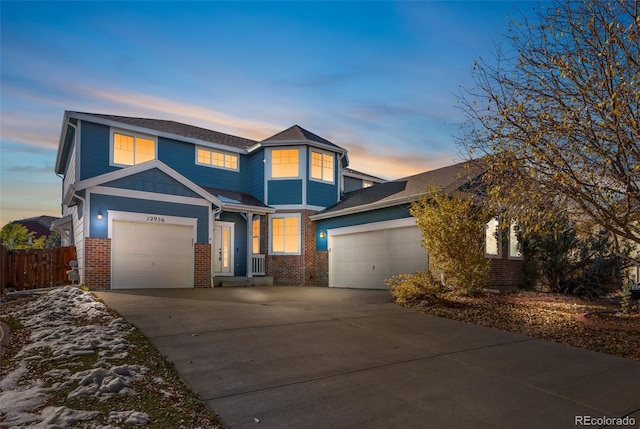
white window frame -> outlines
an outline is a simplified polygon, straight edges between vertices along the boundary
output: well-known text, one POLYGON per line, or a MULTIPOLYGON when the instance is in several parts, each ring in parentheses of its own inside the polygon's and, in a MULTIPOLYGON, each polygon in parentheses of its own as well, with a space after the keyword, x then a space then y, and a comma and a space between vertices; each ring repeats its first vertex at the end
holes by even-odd
POLYGON ((484 237, 484 251, 485 257, 490 258, 502 258, 502 238, 500 228, 500 218, 496 217, 492 217, 490 221, 485 224, 484 237), (488 244, 487 239, 487 234, 489 233, 490 223, 496 221, 495 230, 496 237, 497 243, 497 254, 489 253, 487 248, 488 244))
POLYGON ((269 151, 268 165, 269 169, 269 180, 290 180, 301 179, 304 172, 304 164, 302 156, 303 156, 304 152, 301 147, 295 146, 292 147, 288 146, 273 148, 269 151), (282 150, 293 150, 297 151, 298 155, 298 176, 274 177, 273 172, 273 152, 282 150))
MULTIPOLYGON (((275 214, 270 214, 268 218, 269 230, 269 246, 268 251, 270 255, 301 255, 302 241, 302 221, 300 213, 277 213, 275 214), (289 218, 298 218, 298 235, 297 239, 298 241, 297 252, 277 252, 273 251, 273 219, 286 219, 289 218)), ((286 243, 285 246, 286 249, 286 243)))
POLYGON ((137 138, 152 140, 154 143, 154 160, 158 160, 158 141, 156 136, 149 135, 132 131, 114 128, 111 128, 110 132, 109 159, 110 166, 121 167, 128 167, 140 164, 142 163, 136 163, 135 156, 135 142, 137 138), (134 138, 134 157, 133 164, 122 164, 114 162, 115 150, 114 151, 115 137, 116 133, 117 134, 134 138))
POLYGON ((330 152, 315 149, 311 149, 309 159, 309 179, 317 182, 331 184, 335 183, 335 175, 336 163, 335 154, 330 152), (320 154, 322 160, 321 171, 321 177, 319 178, 313 177, 313 154, 320 154), (331 157, 332 161, 332 165, 331 180, 327 180, 324 176, 324 159, 325 155, 331 157))
POLYGON ((207 167, 221 169, 231 171, 239 171, 240 165, 240 158, 238 154, 234 153, 211 148, 205 146, 195 145, 195 161, 196 165, 205 166, 207 167), (211 163, 204 163, 199 161, 199 150, 207 151, 210 155, 210 159, 212 158, 211 154, 223 155, 223 166, 216 165, 211 163), (227 157, 231 157, 235 158, 236 162, 236 168, 226 167, 226 161, 227 157))

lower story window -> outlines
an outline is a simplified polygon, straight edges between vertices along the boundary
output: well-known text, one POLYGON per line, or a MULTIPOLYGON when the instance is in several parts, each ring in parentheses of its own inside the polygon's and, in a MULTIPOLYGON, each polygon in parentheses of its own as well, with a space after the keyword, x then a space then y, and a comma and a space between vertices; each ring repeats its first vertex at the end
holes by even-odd
POLYGON ((270 252, 273 254, 300 254, 300 214, 281 214, 270 216, 270 252))

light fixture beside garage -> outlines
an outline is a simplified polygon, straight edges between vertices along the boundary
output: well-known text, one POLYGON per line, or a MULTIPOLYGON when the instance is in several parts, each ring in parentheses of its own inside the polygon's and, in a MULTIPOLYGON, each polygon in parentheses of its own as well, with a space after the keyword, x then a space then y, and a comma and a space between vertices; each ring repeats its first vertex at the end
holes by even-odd
POLYGON ((98 220, 102 220, 103 218, 103 214, 100 212, 98 212, 96 217, 98 220))
POLYGON ((319 236, 322 240, 323 239, 326 237, 326 233, 324 231, 320 231, 319 236))

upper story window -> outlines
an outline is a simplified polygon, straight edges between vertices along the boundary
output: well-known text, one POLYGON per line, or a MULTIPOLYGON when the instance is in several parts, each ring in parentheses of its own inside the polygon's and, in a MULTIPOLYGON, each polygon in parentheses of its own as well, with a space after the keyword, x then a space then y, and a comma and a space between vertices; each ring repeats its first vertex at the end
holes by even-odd
POLYGON ((332 183, 334 182, 334 156, 333 154, 315 151, 311 151, 311 178, 317 180, 332 183))
POLYGON ((237 154, 229 153, 198 146, 196 148, 196 162, 197 164, 238 171, 238 160, 239 158, 237 154))
POLYGON ((112 142, 111 149, 112 157, 111 162, 115 165, 130 166, 157 159, 157 151, 156 149, 157 143, 155 138, 117 131, 112 131, 112 142))
POLYGON ((272 149, 271 154, 271 178, 295 178, 299 177, 299 149, 272 149))

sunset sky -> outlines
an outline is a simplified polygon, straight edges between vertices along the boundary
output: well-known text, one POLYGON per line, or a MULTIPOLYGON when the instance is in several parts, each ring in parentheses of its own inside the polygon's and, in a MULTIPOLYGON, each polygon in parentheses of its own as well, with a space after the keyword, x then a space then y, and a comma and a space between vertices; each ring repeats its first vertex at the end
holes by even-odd
POLYGON ((436 1, 410 2, 17 2, 1 1, 0 143, 0 226, 10 221, 43 214, 60 216, 61 180, 53 172, 64 111, 68 110, 174 120, 256 140, 264 139, 295 123, 349 150, 350 167, 390 180, 450 164, 463 158, 455 141, 463 116, 455 104, 462 87, 471 87, 470 70, 475 58, 490 58, 512 20, 533 15, 534 2, 436 1))

